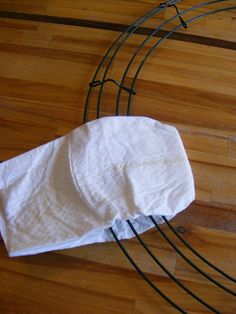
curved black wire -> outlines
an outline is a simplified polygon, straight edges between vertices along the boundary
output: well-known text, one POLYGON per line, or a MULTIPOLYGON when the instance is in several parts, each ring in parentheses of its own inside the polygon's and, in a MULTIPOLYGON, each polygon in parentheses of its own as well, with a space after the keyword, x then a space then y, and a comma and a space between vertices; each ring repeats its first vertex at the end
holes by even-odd
POLYGON ((220 312, 203 300, 194 293, 189 289, 180 281, 173 275, 168 270, 158 259, 152 252, 148 247, 141 237, 140 237, 130 220, 127 220, 127 222, 138 240, 140 243, 144 248, 149 255, 162 270, 178 285, 186 292, 190 295, 196 300, 209 309, 214 313, 220 314, 220 312))
POLYGON ((137 265, 131 257, 127 251, 118 238, 111 226, 109 229, 115 240, 118 245, 122 251, 125 255, 136 270, 145 281, 158 293, 170 304, 177 310, 181 313, 183 314, 187 314, 187 312, 181 308, 174 302, 168 297, 155 285, 150 280, 142 271, 137 265))
MULTIPOLYGON (((164 41, 179 29, 182 27, 182 24, 181 24, 174 28, 170 31, 163 37, 159 40, 152 47, 145 56, 140 64, 132 81, 131 87, 129 88, 133 89, 135 88, 135 84, 138 76, 144 64, 153 51, 164 41)), ((201 14, 190 19, 185 21, 185 22, 187 25, 199 19, 210 15, 213 14, 236 9, 236 6, 232 6, 234 7, 228 7, 216 10, 215 10, 201 14)), ((129 97, 127 109, 127 115, 131 114, 130 113, 131 105, 131 100, 133 95, 129 94, 129 97)), ((182 15, 183 12, 179 13, 182 15)))
POLYGON ((205 262, 208 266, 212 268, 219 273, 228 279, 236 283, 236 279, 226 273, 222 270, 220 269, 205 258, 192 247, 185 239, 178 234, 171 224, 166 218, 165 216, 162 216, 163 219, 169 228, 181 241, 188 249, 200 259, 205 262))
MULTIPOLYGON (((133 29, 126 37, 117 48, 111 58, 107 66, 102 79, 102 82, 104 82, 106 78, 106 76, 112 63, 113 62, 116 55, 120 50, 123 46, 129 37, 142 25, 153 16, 158 13, 165 9, 165 5, 164 7, 162 4, 158 6, 155 11, 150 13, 144 20, 140 22, 140 24, 133 29)), ((98 97, 97 112, 97 118, 99 118, 100 109, 101 105, 101 100, 103 88, 104 84, 101 84, 98 97)))
MULTIPOLYGON (((138 69, 134 78, 132 87, 134 88, 134 85, 138 75, 144 63, 147 59, 151 53, 161 42, 167 38, 174 32, 181 27, 181 26, 182 25, 178 26, 171 31, 164 37, 160 40, 151 48, 143 60, 141 64, 138 69)), ((221 12, 226 10, 235 9, 235 7, 227 7, 229 8, 225 8, 216 10, 199 15, 187 21, 187 23, 190 23, 201 18, 217 12, 221 12)), ((208 279, 223 289, 234 295, 234 292, 233 292, 229 289, 225 287, 209 276, 203 272, 208 279)), ((216 1, 213 3, 225 1, 227 0, 224 0, 220 1, 216 1)), ((131 100, 131 96, 130 94, 130 98, 131 100)), ((201 272, 200 268, 199 271, 200 272, 201 272)), ((130 100, 129 103, 130 105, 130 100)), ((193 265, 195 266, 194 263, 193 265)), ((181 13, 182 15, 182 12, 181 13)), ((122 87, 122 84, 121 85, 122 87)))
MULTIPOLYGON (((130 60, 126 68, 124 73, 120 84, 120 88, 117 96, 116 111, 116 115, 120 114, 119 113, 119 104, 121 95, 122 87, 124 83, 124 81, 129 70, 136 57, 140 51, 149 40, 156 34, 172 21, 180 17, 183 15, 202 7, 215 4, 215 3, 228 1, 230 0, 216 0, 212 1, 197 5, 187 9, 173 16, 166 21, 164 22, 155 29, 137 48, 134 54, 130 60)), ((129 110, 127 110, 127 115, 129 115, 129 110)), ((182 22, 180 26, 183 26, 182 22)), ((130 108, 130 104, 129 102, 129 106, 130 108)))
MULTIPOLYGON (((112 49, 116 47, 122 37, 127 33, 129 33, 126 36, 118 46, 111 58, 107 66, 100 85, 100 89, 98 98, 97 111, 97 118, 99 118, 100 112, 101 103, 101 99, 104 82, 109 69, 116 55, 127 40, 137 29, 153 16, 158 13, 162 10, 166 8, 166 5, 160 4, 159 6, 148 12, 134 22, 125 30, 120 35, 108 50, 100 62, 95 73, 92 81, 96 80, 98 73, 104 62, 107 58, 112 49)), ((204 3, 200 4, 191 8, 181 12, 167 21, 169 22, 174 19, 178 17, 191 11, 199 8, 205 6, 222 2, 230 1, 228 0, 215 0, 204 3)), ((94 86, 90 86, 88 92, 84 111, 84 115, 83 122, 85 123, 87 119, 87 114, 92 88, 94 86)), ((129 111, 131 100, 131 96, 128 102, 128 106, 127 115, 129 115, 129 111)), ((120 89, 124 89, 124 85, 120 84, 120 89)), ((165 22, 162 26, 166 24, 165 22)), ((211 12, 214 13, 216 12, 211 12)))
MULTIPOLYGON (((169 36, 177 30, 182 27, 181 23, 180 25, 176 27, 168 33, 155 44, 149 51, 144 58, 139 67, 134 77, 131 87, 131 89, 135 87, 135 82, 142 67, 150 55, 159 44, 169 37, 169 36)), ((218 12, 222 12, 228 10, 236 9, 236 6, 232 7, 230 7, 216 10, 205 13, 194 17, 184 22, 188 24, 201 18, 218 12)), ((194 250, 196 255, 209 266, 212 267, 213 265, 213 268, 224 276, 231 280, 235 282, 235 279, 218 268, 204 258, 198 253, 194 250)), ((234 292, 218 282, 205 273, 203 271, 202 274, 203 275, 218 286, 235 296, 236 295, 234 292)), ((127 115, 129 115, 131 98, 132 97, 130 94, 128 104, 127 115)), ((122 77, 123 81, 124 81, 124 76, 122 77)), ((180 13, 181 15, 184 11, 180 13)), ((129 65, 130 67, 131 63, 131 61, 129 65)), ((177 17, 176 15, 175 18, 177 17)), ((128 66, 126 69, 127 70, 128 66)), ((122 87, 122 82, 121 85, 122 87)))
MULTIPOLYGON (((178 17, 178 15, 175 15, 175 16, 171 18, 162 24, 149 35, 140 45, 135 52, 126 68, 120 84, 120 88, 118 93, 117 100, 116 113, 118 116, 119 110, 119 104, 122 86, 124 82, 125 78, 130 67, 136 56, 140 50, 146 43, 151 37, 152 37, 161 29, 167 24, 174 19, 178 17)), ((211 263, 194 250, 189 244, 188 248, 194 252, 197 256, 209 266, 230 280, 234 282, 236 282, 236 280, 232 277, 211 263)), ((189 20, 189 21, 186 22, 189 23, 193 21, 206 15, 212 14, 217 12, 221 12, 225 10, 235 9, 236 7, 228 7, 230 8, 225 8, 216 10, 203 14, 200 15, 189 20)), ((157 47, 160 43, 169 37, 172 33, 176 31, 176 27, 175 29, 171 31, 164 37, 159 40, 153 47, 157 47)), ((190 11, 194 9, 192 8, 186 10, 181 12, 180 15, 185 14, 190 11)), ((211 1, 213 2, 209 2, 206 4, 212 4, 220 1, 211 1)), ((224 0, 220 2, 224 2, 228 0, 224 0)), ((181 28, 180 24, 177 28, 181 28)), ((129 109, 127 113, 129 116, 129 109)), ((134 85, 132 85, 131 90, 133 86, 134 88, 134 85)), ((148 55, 146 58, 149 56, 149 52, 148 55)), ((180 237, 178 234, 176 235, 180 237)), ((187 246, 186 242, 185 245, 187 246)), ((140 71, 140 69, 137 70, 140 71)), ((184 241, 183 238, 182 241, 184 241)))
MULTIPOLYGON (((99 63, 99 64, 93 77, 92 81, 95 81, 100 70, 104 62, 108 57, 109 54, 116 46, 125 34, 128 33, 116 50, 112 57, 112 61, 119 50, 120 48, 129 37, 130 35, 134 33, 137 28, 141 25, 148 19, 163 9, 164 8, 159 6, 146 13, 141 17, 139 18, 127 27, 127 29, 122 32, 107 51, 99 63), (135 28, 132 30, 133 26, 135 28)), ((85 123, 87 119, 87 114, 89 103, 90 98, 92 90, 92 86, 90 86, 87 96, 84 112, 83 122, 85 123)), ((100 102, 98 102, 97 115, 99 117, 100 106, 100 102)), ((110 60, 109 65, 110 66, 111 65, 111 61, 110 60)))
MULTIPOLYGON (((100 69, 108 57, 113 48, 117 46, 106 67, 101 84, 98 98, 97 111, 97 118, 99 118, 101 106, 101 98, 105 79, 109 69, 116 55, 127 40, 137 29, 153 16, 165 8, 167 7, 160 5, 142 16, 133 23, 122 33, 108 50, 101 61, 93 77, 93 81, 96 79, 100 69), (122 39, 121 43, 118 42, 122 39)), ((187 313, 166 296, 150 281, 133 260, 120 242, 111 227, 110 230, 117 243, 123 252, 137 271, 151 287, 161 295, 161 296, 181 313, 187 313)), ((233 291, 225 287, 205 273, 190 261, 159 228, 160 232, 174 249, 178 253, 194 268, 213 283, 229 293, 236 295, 233 291)), ((129 90, 133 90, 138 76, 144 64, 150 55, 154 50, 162 42, 183 26, 183 22, 181 24, 170 31, 151 48, 144 58, 138 69, 132 82, 132 86, 129 90)), ((216 0, 201 4, 181 12, 177 14, 161 25, 147 38, 145 40, 142 45, 143 45, 160 29, 174 19, 180 17, 188 12, 200 7, 227 1, 229 0, 216 0)), ((122 78, 122 83, 118 85, 120 86, 117 102, 116 115, 119 113, 119 103, 121 90, 124 89, 123 84, 127 73, 130 66, 141 48, 139 45, 134 55, 130 61, 122 78)), ((185 26, 199 19, 214 13, 235 9, 236 7, 229 7, 220 9, 201 14, 192 18, 185 22, 185 26)), ((228 275, 212 264, 204 258, 196 251, 194 250, 197 256, 209 266, 213 268, 226 277, 231 280, 232 277, 228 275)), ((86 122, 87 114, 92 87, 90 86, 87 97, 84 113, 84 122, 86 122)), ((127 108, 127 116, 130 112, 132 95, 130 93, 127 108)), ((200 297, 194 298, 199 301, 200 297)), ((213 311, 217 311, 213 307, 213 311)), ((156 225, 156 226, 158 230, 158 225, 156 225)), ((186 289, 190 290, 184 286, 186 289)))
POLYGON ((203 271, 197 266, 187 257, 184 254, 169 238, 162 230, 158 225, 155 220, 152 216, 149 216, 156 228, 164 238, 184 260, 196 270, 200 273, 206 278, 217 286, 224 290, 225 291, 233 295, 234 296, 236 296, 236 293, 230 289, 226 287, 213 278, 209 275, 203 271))
MULTIPOLYGON (((121 48, 130 36, 142 25, 153 16, 168 7, 163 3, 162 2, 159 6, 153 9, 145 14, 130 25, 127 29, 123 31, 112 45, 108 50, 100 62, 95 73, 92 81, 95 81, 97 77, 98 73, 104 62, 107 58, 109 54, 112 50, 118 43, 121 38, 127 33, 128 33, 121 43, 117 48, 112 56, 110 61, 106 68, 102 81, 102 83, 100 89, 98 98, 97 113, 97 118, 99 118, 101 102, 101 99, 104 82, 107 73, 117 53, 121 48), (133 26, 134 28, 135 29, 131 30, 133 26)), ((87 114, 90 97, 91 96, 92 86, 90 86, 87 96, 85 107, 84 114, 83 122, 85 123, 87 118, 87 114)), ((219 2, 223 2, 228 1, 230 0, 215 0, 213 1, 208 2, 201 4, 200 4, 194 7, 196 9, 204 6, 209 4, 213 4, 219 2)), ((182 12, 185 12, 191 10, 191 8, 189 9, 182 12)), ((180 13, 179 16, 180 18, 180 13)))

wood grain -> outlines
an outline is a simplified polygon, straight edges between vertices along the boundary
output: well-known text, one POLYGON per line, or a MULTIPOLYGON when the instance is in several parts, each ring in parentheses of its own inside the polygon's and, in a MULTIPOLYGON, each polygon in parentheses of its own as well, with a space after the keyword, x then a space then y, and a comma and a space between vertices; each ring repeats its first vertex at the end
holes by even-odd
MULTIPOLYGON (((142 70, 135 86, 137 92, 132 101, 131 114, 148 116, 177 127, 183 140, 193 171, 196 185, 196 201, 173 220, 174 228, 184 227, 183 237, 200 253, 225 271, 234 276, 236 256, 235 243, 236 189, 236 54, 234 47, 236 41, 235 10, 216 14, 190 25, 188 30, 178 30, 179 36, 166 41, 150 56, 142 70)), ((63 135, 82 124, 84 107, 89 84, 100 60, 119 34, 118 29, 127 25, 157 4, 154 0, 137 1, 125 0, 102 1, 68 0, 1 0, 0 11, 79 19, 91 23, 86 27, 11 18, 0 18, 0 161, 6 160, 63 135)), ((115 243, 101 244, 25 257, 9 259, 2 240, 0 246, 0 313, 60 314, 123 313, 134 314, 177 313, 140 278, 115 243)), ((156 230, 152 229, 143 235, 144 240, 169 271, 200 296, 225 314, 236 313, 236 303, 233 297, 215 286, 190 267, 168 244, 156 230)), ((158 287, 189 313, 211 313, 179 288, 149 258, 135 239, 122 242, 139 265, 158 287)), ((119 80, 136 48, 146 37, 145 32, 130 37, 109 71, 108 76, 119 80)), ((170 238, 196 265, 229 288, 233 288, 232 284, 207 266, 189 251, 164 224, 163 229, 170 238)), ((101 103, 101 116, 115 115, 117 87, 106 84, 101 103)), ((142 49, 128 73, 125 84, 129 86, 140 62, 151 47, 160 37, 155 37, 142 49)), ((145 26, 149 31, 172 15, 171 7, 149 21, 145 26)), ((96 118, 98 88, 94 88, 88 113, 88 120, 96 118)), ((126 114, 128 94, 122 91, 119 114, 126 114)), ((179 9, 183 10, 201 1, 180 1, 179 9)), ((212 5, 213 10, 227 4, 212 5)), ((205 8, 199 8, 198 14, 206 12, 205 8)), ((228 5, 235 5, 234 1, 226 1, 228 5)), ((177 25, 175 20, 170 26, 177 25)))

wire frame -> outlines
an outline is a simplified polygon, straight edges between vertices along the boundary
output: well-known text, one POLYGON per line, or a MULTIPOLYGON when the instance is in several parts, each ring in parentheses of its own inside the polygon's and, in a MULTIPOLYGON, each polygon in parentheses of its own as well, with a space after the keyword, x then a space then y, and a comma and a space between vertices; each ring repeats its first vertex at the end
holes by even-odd
MULTIPOLYGON (((131 110, 132 100, 136 93, 136 84, 140 73, 149 57, 165 40, 174 35, 179 29, 188 27, 188 25, 213 14, 236 9, 236 6, 228 6, 229 0, 218 0, 206 2, 189 8, 180 13, 176 5, 180 1, 176 0, 172 0, 161 4, 145 14, 134 22, 123 31, 108 50, 100 62, 89 86, 84 112, 84 124, 88 119, 88 113, 90 106, 92 93, 95 88, 99 88, 96 100, 96 116, 98 119, 101 115, 102 99, 105 84, 112 83, 117 86, 115 115, 120 115, 121 98, 122 92, 128 93, 128 97, 126 105, 126 115, 131 115, 131 110), (131 57, 119 82, 112 78, 108 77, 109 72, 122 49, 133 34, 139 33, 141 28, 152 18, 157 16, 162 10, 170 10, 169 7, 175 7, 175 14, 150 32, 143 41, 139 44, 131 57), (136 61, 142 49, 156 36, 161 36, 151 47, 141 59, 141 63, 136 61), (132 66, 138 63, 129 87, 125 84, 128 74, 132 66), (198 9, 207 7, 207 12, 199 14, 198 9), (170 23, 173 21, 179 21, 179 25, 172 27, 170 23), (222 4, 225 6, 218 8, 211 8, 216 4, 222 4), (164 30, 165 26, 171 26, 169 31, 164 30), (190 12, 192 14, 191 18, 185 19, 190 12)), ((140 244, 145 250, 149 256, 179 288, 183 290, 194 299, 200 303, 212 313, 221 313, 219 310, 200 297, 184 284, 166 268, 162 262, 156 257, 143 239, 137 232, 131 221, 127 220, 129 226, 140 244)), ((178 247, 156 222, 154 218, 150 216, 153 225, 163 238, 174 251, 178 255, 196 271, 202 276, 218 288, 234 296, 235 292, 200 268, 178 247)), ((225 279, 230 283, 236 283, 236 279, 228 274, 201 255, 197 250, 178 233, 166 217, 162 216, 162 218, 170 232, 174 235, 176 239, 180 240, 184 246, 208 267, 212 269, 225 279)), ((187 313, 187 311, 174 302, 171 298, 161 291, 157 285, 153 283, 132 258, 123 244, 118 238, 111 226, 110 231, 118 245, 129 261, 140 275, 149 285, 153 289, 180 313, 187 313)))

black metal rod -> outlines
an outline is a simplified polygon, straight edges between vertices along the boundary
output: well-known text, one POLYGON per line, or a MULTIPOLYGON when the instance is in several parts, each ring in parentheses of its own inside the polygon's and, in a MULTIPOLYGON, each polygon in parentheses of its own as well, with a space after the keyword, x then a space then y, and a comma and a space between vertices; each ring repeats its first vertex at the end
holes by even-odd
MULTIPOLYGON (((136 57, 140 51, 148 41, 160 31, 167 25, 172 21, 179 17, 180 16, 188 13, 202 7, 215 4, 217 2, 221 2, 230 1, 228 0, 215 0, 213 1, 212 1, 197 5, 187 9, 173 16, 166 21, 164 22, 160 25, 154 30, 152 32, 137 48, 134 54, 130 60, 126 68, 121 81, 120 86, 122 86, 123 85, 127 74, 130 68, 136 57)), ((116 115, 120 114, 119 113, 119 105, 121 94, 121 92, 122 88, 120 88, 117 96, 116 111, 116 115)), ((131 97, 129 97, 127 112, 127 115, 131 114, 130 113, 131 101, 131 97)), ((169 33, 167 33, 166 36, 169 37, 169 33)))
POLYGON ((175 4, 171 5, 174 7, 177 13, 181 23, 184 28, 187 29, 188 26, 187 25, 181 16, 181 15, 176 5, 175 4))
MULTIPOLYGON (((106 60, 113 48, 115 48, 119 43, 123 36, 128 33, 123 41, 123 42, 126 41, 129 36, 129 34, 131 34, 141 25, 143 20, 145 21, 146 17, 147 17, 153 14, 153 15, 161 10, 161 8, 157 7, 156 7, 143 15, 143 16, 139 18, 127 27, 118 37, 107 51, 99 63, 99 64, 93 77, 92 81, 98 80, 97 79, 97 77, 100 70, 103 64, 106 60), (133 30, 131 29, 134 28, 133 30)), ((83 121, 85 123, 87 120, 87 114, 92 90, 91 86, 88 91, 87 97, 85 105, 83 121)), ((117 49, 116 52, 117 53, 119 49, 117 49)), ((121 43, 120 45, 117 47, 120 47, 121 43)))
MULTIPOLYGON (((131 89, 135 89, 135 84, 139 74, 144 65, 148 58, 155 49, 170 36, 175 32, 183 26, 181 24, 174 28, 168 33, 154 44, 152 47, 145 56, 139 66, 134 77, 131 85, 131 89)), ((190 19, 186 21, 184 21, 188 24, 198 20, 199 19, 210 15, 213 14, 236 9, 236 6, 232 6, 234 7, 229 7, 216 10, 201 14, 190 19)), ((127 109, 127 115, 131 114, 130 113, 130 111, 132 95, 129 95, 129 97, 127 109)), ((227 0, 219 0, 216 2, 221 1, 229 1, 227 0)), ((179 14, 183 15, 184 13, 184 11, 179 14)))
POLYGON ((213 278, 209 275, 203 271, 188 258, 169 238, 162 230, 158 225, 155 220, 152 216, 149 216, 151 220, 157 229, 164 238, 172 247, 185 261, 201 274, 211 282, 220 288, 236 297, 236 293, 230 289, 226 287, 213 278))
POLYGON ((220 314, 220 312, 203 300, 194 293, 189 289, 180 281, 173 275, 169 271, 159 260, 152 252, 148 247, 144 241, 139 235, 133 225, 130 221, 131 220, 127 220, 127 222, 129 225, 131 229, 140 243, 149 255, 155 262, 171 279, 180 287, 186 292, 190 295, 196 300, 203 305, 209 309, 214 313, 220 314))
POLYGON ((213 264, 208 260, 205 258, 192 247, 185 239, 178 234, 171 224, 166 218, 165 216, 162 216, 163 219, 169 228, 180 240, 191 252, 197 256, 210 267, 212 268, 219 273, 228 279, 235 283, 236 283, 236 279, 231 276, 213 264))
MULTIPOLYGON (((123 46, 129 37, 142 25, 153 16, 166 8, 162 6, 158 6, 158 7, 151 11, 151 13, 147 14, 141 22, 131 31, 127 34, 125 38, 116 49, 109 62, 107 66, 103 75, 102 81, 104 81, 111 65, 114 60, 116 55, 120 50, 123 46)), ((98 98, 97 111, 97 117, 98 119, 100 114, 101 100, 103 89, 103 83, 100 87, 98 98)))
POLYGON ((181 308, 174 302, 168 297, 155 285, 150 280, 142 271, 137 265, 131 257, 127 251, 118 238, 112 227, 109 228, 109 229, 115 240, 118 245, 129 261, 136 270, 145 281, 160 295, 170 304, 177 310, 181 313, 183 314, 187 314, 187 312, 181 308))
MULTIPOLYGON (((166 4, 155 8, 142 16, 133 23, 122 33, 108 50, 99 64, 94 76, 93 81, 98 80, 97 77, 101 68, 107 60, 109 55, 110 59, 104 71, 103 75, 102 82, 106 81, 106 76, 112 63, 114 61, 115 57, 131 35, 141 26, 153 16, 162 10, 166 8, 166 4), (116 50, 112 53, 112 49, 116 50)), ((123 252, 137 271, 144 279, 148 284, 181 313, 187 313, 179 307, 159 290, 147 277, 136 264, 130 256, 117 237, 112 228, 110 230, 117 243, 123 252)), ((196 270, 216 285, 229 293, 235 295, 235 293, 229 289, 225 287, 205 273, 200 269, 185 256, 165 234, 159 227, 160 233, 178 254, 196 270)), ((152 52, 166 39, 183 26, 182 20, 181 24, 174 28, 163 36, 148 52, 139 66, 137 71, 133 79, 131 87, 128 88, 135 91, 135 83, 144 64, 152 52)), ((151 38, 152 34, 174 19, 179 18, 188 12, 201 7, 209 5, 229 1, 227 0, 216 0, 214 1, 210 1, 196 6, 179 13, 177 8, 177 14, 164 23, 155 30, 145 40, 143 46, 151 38)), ((236 8, 236 7, 226 7, 228 8, 219 9, 198 15, 184 22, 186 26, 192 22, 215 13, 231 10, 236 8)), ((119 114, 119 104, 121 91, 126 86, 123 86, 128 70, 127 70, 122 78, 121 84, 117 83, 120 86, 117 101, 116 116, 119 114)), ((92 86, 90 86, 87 97, 84 113, 84 122, 86 122, 89 103, 92 90, 92 86)), ((101 100, 103 88, 103 84, 101 84, 98 97, 97 110, 97 119, 100 115, 101 107, 101 100)), ((132 95, 130 92, 127 107, 127 115, 130 114, 132 95)), ((135 53, 135 57, 141 48, 139 46, 135 53)), ((134 60, 134 56, 133 56, 128 66, 130 66, 134 60)), ((177 1, 172 0, 172 5, 177 1)), ((220 270, 221 274, 225 272, 220 270)), ((198 257, 202 255, 197 255, 198 257)), ((202 260, 207 261, 206 259, 202 260)))
POLYGON ((110 79, 107 79, 103 81, 98 80, 90 82, 89 85, 89 86, 94 87, 102 85, 107 82, 112 82, 117 86, 129 93, 132 93, 134 96, 136 93, 136 91, 135 90, 131 90, 130 88, 123 85, 122 87, 116 80, 112 79, 108 78, 110 79))

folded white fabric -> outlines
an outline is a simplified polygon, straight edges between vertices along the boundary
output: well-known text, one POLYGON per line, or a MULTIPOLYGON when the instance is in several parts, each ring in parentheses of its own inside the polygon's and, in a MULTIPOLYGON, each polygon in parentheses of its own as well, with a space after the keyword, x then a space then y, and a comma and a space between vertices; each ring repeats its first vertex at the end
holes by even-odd
POLYGON ((161 215, 165 215, 169 219, 188 206, 194 200, 194 184, 191 169, 184 148, 177 130, 171 126, 162 124, 155 120, 144 117, 119 117, 103 118, 84 124, 67 135, 0 164, 0 230, 10 256, 33 254, 51 250, 69 248, 87 244, 114 240, 108 228, 112 226, 120 239, 131 238, 133 233, 125 220, 130 219, 139 233, 154 227, 148 215, 153 215, 158 223, 162 222, 161 215))

